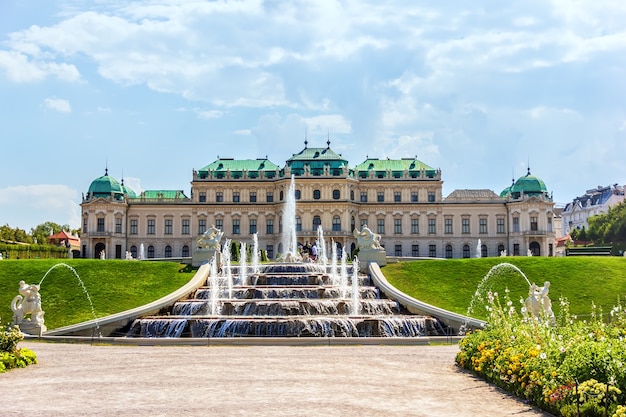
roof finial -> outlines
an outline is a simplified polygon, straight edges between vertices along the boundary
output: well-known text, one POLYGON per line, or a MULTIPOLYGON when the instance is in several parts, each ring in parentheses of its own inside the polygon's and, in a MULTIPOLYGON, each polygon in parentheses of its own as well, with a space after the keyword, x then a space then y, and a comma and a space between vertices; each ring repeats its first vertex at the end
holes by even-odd
POLYGON ((328 129, 327 134, 327 147, 330 148, 330 134, 328 129))
POLYGON ((109 157, 105 158, 105 176, 108 176, 108 158, 109 157))
POLYGON ((305 148, 306 150, 308 146, 308 127, 305 127, 305 138, 304 142, 305 148))

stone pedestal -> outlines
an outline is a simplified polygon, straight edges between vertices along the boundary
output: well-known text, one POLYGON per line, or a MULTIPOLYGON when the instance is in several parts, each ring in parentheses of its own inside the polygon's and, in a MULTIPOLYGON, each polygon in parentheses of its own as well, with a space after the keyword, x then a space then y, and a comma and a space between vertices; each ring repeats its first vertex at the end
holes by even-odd
POLYGON ((380 266, 386 265, 386 253, 384 249, 360 249, 358 255, 360 270, 362 272, 368 272, 368 264, 371 262, 376 262, 380 266))
POLYGON ((38 324, 34 322, 27 321, 23 321, 17 324, 21 332, 26 334, 38 336, 47 331, 45 324, 38 324))
POLYGON ((215 255, 219 266, 221 262, 221 253, 214 249, 200 249, 202 250, 197 250, 193 252, 192 259, 192 267, 198 267, 202 264, 206 262, 211 262, 215 255))

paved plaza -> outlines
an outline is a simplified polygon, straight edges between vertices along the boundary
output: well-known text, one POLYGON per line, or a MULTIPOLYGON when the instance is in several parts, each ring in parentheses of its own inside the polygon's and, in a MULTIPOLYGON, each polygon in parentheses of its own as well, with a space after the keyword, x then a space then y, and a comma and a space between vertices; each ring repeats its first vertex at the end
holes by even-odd
POLYGON ((0 374, 1 416, 8 416, 246 416, 548 416, 456 367, 453 359, 458 349, 456 345, 433 346, 188 346, 102 346, 27 341, 20 345, 34 350, 38 356, 39 364, 0 374))

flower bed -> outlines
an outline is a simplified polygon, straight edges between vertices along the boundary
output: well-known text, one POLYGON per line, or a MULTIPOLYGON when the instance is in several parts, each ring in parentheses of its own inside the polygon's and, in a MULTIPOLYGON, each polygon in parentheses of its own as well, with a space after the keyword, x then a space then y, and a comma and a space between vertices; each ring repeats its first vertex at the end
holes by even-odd
POLYGON ((23 335, 16 326, 2 326, 0 322, 0 373, 6 372, 8 369, 26 367, 27 365, 37 363, 36 355, 32 350, 25 348, 17 348, 18 343, 23 340, 23 335))
POLYGON ((557 416, 626 416, 626 315, 621 305, 613 308, 606 321, 594 306, 589 320, 580 320, 569 314, 569 303, 565 300, 560 300, 560 311, 553 325, 548 317, 537 318, 517 312, 507 294, 501 300, 498 295, 489 293, 486 305, 489 325, 484 329, 468 334, 459 344, 460 350, 456 358, 457 364, 502 388, 557 416))

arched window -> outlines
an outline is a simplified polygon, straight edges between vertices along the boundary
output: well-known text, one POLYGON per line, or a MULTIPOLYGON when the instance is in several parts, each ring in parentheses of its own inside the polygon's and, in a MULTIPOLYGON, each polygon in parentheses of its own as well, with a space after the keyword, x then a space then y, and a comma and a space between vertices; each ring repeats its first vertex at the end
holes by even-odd
POLYGON ((451 258, 453 257, 453 249, 451 245, 446 245, 445 250, 445 257, 450 259, 451 258))
POLYGON ((172 256, 172 247, 170 245, 166 245, 164 251, 164 256, 167 258, 171 258, 172 256))
POLYGON ((182 257, 189 257, 190 255, 190 251, 189 246, 185 245, 182 248, 182 257))
POLYGON ((321 198, 321 194, 320 190, 317 189, 313 191, 313 197, 315 200, 319 200, 321 198))
POLYGON ((149 245, 147 249, 147 257, 150 258, 154 258, 155 256, 155 250, 154 246, 150 245, 149 245))
POLYGON ((317 231, 319 226, 321 226, 321 217, 318 215, 317 215, 313 217, 313 231, 317 231))
POLYGON ((279 194, 279 200, 282 201, 283 201, 284 196, 284 192, 281 190, 279 194))
POLYGON ((503 255, 504 255, 504 251, 505 249, 504 245, 500 244, 499 246, 498 244, 498 254, 503 255))
POLYGON ((298 232, 302 231, 302 221, 300 216, 296 216, 295 221, 295 227, 298 232))
POLYGON ((463 258, 470 258, 470 249, 469 245, 464 245, 463 248, 463 258))
POLYGON ((482 246, 481 244, 481 257, 483 258, 488 257, 488 252, 487 245, 483 244, 482 246))
POLYGON ((339 232, 341 231, 341 220, 339 216, 334 216, 332 220, 332 231, 339 232))
POLYGON ((300 190, 295 190, 295 198, 296 200, 300 200, 301 196, 301 194, 300 190))
POLYGON ((136 259, 138 254, 137 246, 133 245, 130 248, 130 252, 132 257, 136 259))

